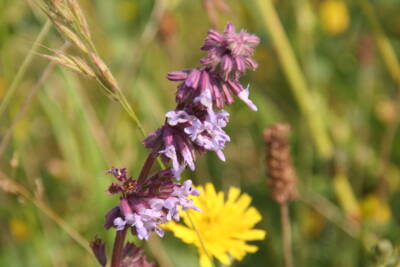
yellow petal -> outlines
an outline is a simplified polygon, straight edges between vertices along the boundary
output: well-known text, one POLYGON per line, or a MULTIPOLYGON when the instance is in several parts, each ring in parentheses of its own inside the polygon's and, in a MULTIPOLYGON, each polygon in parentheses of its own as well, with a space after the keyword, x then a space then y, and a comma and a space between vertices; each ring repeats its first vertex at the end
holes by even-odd
POLYGON ((181 225, 174 222, 169 222, 169 223, 162 225, 163 229, 168 230, 173 232, 175 236, 179 238, 184 242, 190 244, 196 244, 198 240, 197 234, 193 231, 193 230, 181 225))
POLYGON ((253 207, 250 207, 245 213, 243 217, 246 220, 242 223, 246 223, 245 222, 251 225, 252 226, 256 224, 257 222, 261 221, 262 217, 258 210, 253 207))
POLYGON ((238 197, 239 197, 240 193, 240 189, 239 189, 235 187, 230 187, 229 189, 227 203, 230 203, 235 202, 238 197))
POLYGON ((233 257, 237 260, 242 260, 247 253, 253 253, 257 251, 258 249, 258 247, 253 245, 249 245, 243 242, 236 242, 238 243, 234 245, 236 246, 232 246, 229 251, 232 256, 233 257))
POLYGON ((200 266, 203 267, 212 267, 212 263, 208 257, 205 253, 200 253, 200 257, 199 258, 200 262, 200 266))
POLYGON ((242 211, 246 210, 249 205, 250 205, 251 201, 251 197, 247 194, 243 193, 245 194, 242 194, 236 203, 236 205, 235 206, 238 211, 242 211))
POLYGON ((230 265, 231 261, 230 263, 230 259, 229 256, 224 252, 222 253, 213 254, 222 264, 226 265, 230 265))
POLYGON ((264 239, 266 235, 266 231, 257 229, 253 229, 242 233, 238 233, 238 234, 234 236, 240 239, 248 241, 253 240, 262 240, 264 239))

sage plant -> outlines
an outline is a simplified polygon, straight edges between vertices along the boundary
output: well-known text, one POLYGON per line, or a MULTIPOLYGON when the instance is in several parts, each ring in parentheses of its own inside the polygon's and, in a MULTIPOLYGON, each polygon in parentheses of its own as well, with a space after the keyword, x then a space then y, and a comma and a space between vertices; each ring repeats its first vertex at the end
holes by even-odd
MULTIPOLYGON (((199 191, 193 188, 191 180, 180 182, 182 172, 188 167, 195 171, 196 154, 203 154, 207 151, 214 151, 221 160, 225 161, 223 150, 230 138, 223 129, 228 123, 229 113, 221 108, 234 102, 234 95, 241 99, 253 110, 258 109, 249 98, 249 87, 244 87, 238 79, 249 69, 255 69, 257 64, 252 57, 254 48, 259 42, 259 38, 244 31, 236 33, 233 24, 228 23, 223 33, 210 29, 201 49, 206 52, 206 56, 200 60, 200 66, 192 69, 169 73, 167 79, 180 82, 177 89, 175 109, 166 113, 164 125, 149 135, 143 143, 150 151, 138 176, 134 178, 129 176, 125 168, 113 168, 107 171, 118 181, 111 184, 107 190, 110 195, 119 195, 119 203, 107 212, 104 225, 106 229, 113 228, 117 231, 112 254, 111 267, 125 266, 153 266, 138 247, 125 241, 128 230, 142 240, 147 240, 153 231, 161 237, 165 234, 160 225, 172 220, 179 221, 179 211, 189 209, 200 210, 194 206, 190 197, 198 195, 199 191), (150 173, 155 162, 159 157, 163 163, 160 164, 162 168, 154 173, 150 173)), ((120 103, 140 128, 140 123, 111 72, 99 56, 92 40, 87 22, 76 0, 42 0, 42 8, 64 38, 74 46, 81 55, 72 55, 55 50, 54 55, 46 57, 74 71, 96 80, 110 97, 120 103)), ((105 243, 97 237, 90 245, 100 265, 107 266, 107 261, 105 243)))
MULTIPOLYGON (((208 35, 202 47, 208 54, 200 60, 201 66, 193 69, 169 73, 167 79, 180 82, 176 94, 176 108, 166 113, 164 125, 149 135, 144 141, 145 147, 151 150, 137 179, 129 178, 125 169, 110 168, 109 172, 120 182, 111 184, 108 190, 109 194, 120 194, 119 204, 110 210, 106 215, 105 228, 114 227, 120 236, 125 236, 125 231, 130 228, 139 239, 148 239, 150 233, 154 231, 161 237, 164 233, 160 225, 172 220, 179 221, 179 211, 189 209, 199 210, 193 204, 189 196, 198 195, 198 191, 193 188, 191 179, 180 183, 181 173, 188 167, 195 171, 195 160, 197 154, 202 154, 208 151, 214 151, 221 160, 225 161, 223 150, 226 142, 231 140, 223 129, 228 123, 229 113, 220 108, 233 103, 235 94, 252 109, 257 110, 256 106, 249 98, 249 88, 241 85, 239 79, 249 68, 254 69, 258 66, 252 57, 253 49, 259 42, 259 38, 244 31, 236 33, 232 24, 228 23, 223 34, 213 30, 209 30, 208 35), (150 175, 149 172, 157 157, 160 157, 163 162, 172 166, 150 175)), ((121 261, 121 253, 114 249, 113 262, 121 261)), ((122 248, 117 242, 123 243, 124 237, 119 242, 116 238, 115 246, 122 248)), ((117 263, 111 266, 119 266, 117 263)))

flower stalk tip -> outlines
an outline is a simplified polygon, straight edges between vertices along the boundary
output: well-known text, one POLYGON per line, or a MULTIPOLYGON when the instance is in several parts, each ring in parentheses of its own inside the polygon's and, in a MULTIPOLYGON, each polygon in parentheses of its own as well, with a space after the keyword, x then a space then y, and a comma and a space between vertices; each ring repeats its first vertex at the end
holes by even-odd
POLYGON ((234 94, 256 112, 257 108, 249 98, 249 85, 246 89, 239 81, 240 77, 249 69, 255 69, 257 64, 252 57, 255 47, 260 41, 258 37, 243 30, 236 34, 233 23, 228 23, 223 33, 210 29, 201 49, 208 54, 200 60, 201 67, 168 73, 167 78, 172 81, 180 82, 177 88, 176 97, 177 106, 174 110, 167 112, 165 124, 147 137, 144 141, 145 146, 161 156, 161 158, 165 163, 172 162, 173 171, 178 179, 185 168, 195 169, 194 162, 197 154, 202 154, 208 151, 214 151, 220 160, 225 161, 225 156, 223 152, 226 142, 230 142, 230 137, 223 129, 228 123, 229 113, 220 109, 234 102, 234 94))

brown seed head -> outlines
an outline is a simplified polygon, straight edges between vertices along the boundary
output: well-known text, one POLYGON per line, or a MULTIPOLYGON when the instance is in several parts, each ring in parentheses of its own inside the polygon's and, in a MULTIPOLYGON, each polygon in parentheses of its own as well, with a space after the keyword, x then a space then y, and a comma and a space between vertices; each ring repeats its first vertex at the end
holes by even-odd
POLYGON ((84 14, 81 8, 76 0, 67 0, 67 3, 69 8, 71 12, 74 16, 80 28, 89 39, 91 36, 88 24, 84 14))
POLYGON ((119 90, 119 87, 117 82, 109 69, 102 59, 97 56, 97 55, 93 53, 89 54, 89 55, 93 65, 95 67, 95 71, 96 75, 103 85, 109 92, 111 94, 112 94, 119 90))
POLYGON ((263 133, 266 146, 266 156, 267 174, 269 178, 268 184, 271 189, 272 197, 276 202, 281 203, 294 199, 297 195, 297 187, 296 189, 297 177, 292 162, 288 140, 290 128, 289 124, 277 123, 266 129, 263 133))

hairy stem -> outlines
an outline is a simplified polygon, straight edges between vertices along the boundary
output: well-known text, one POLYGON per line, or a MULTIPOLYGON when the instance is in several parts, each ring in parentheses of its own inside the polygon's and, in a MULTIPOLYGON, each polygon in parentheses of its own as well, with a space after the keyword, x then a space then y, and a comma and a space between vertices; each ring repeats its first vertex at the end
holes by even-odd
POLYGON ((153 152, 151 152, 148 156, 143 166, 139 175, 138 181, 138 185, 143 184, 148 176, 152 166, 153 166, 154 162, 157 157, 157 154, 153 152))
POLYGON ((127 228, 125 228, 125 229, 121 231, 117 231, 114 242, 113 251, 112 256, 111 267, 120 267, 122 259, 122 255, 124 244, 125 239, 127 231, 127 228))

